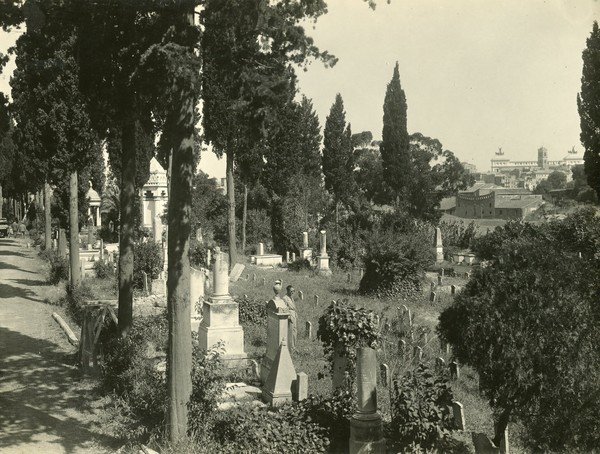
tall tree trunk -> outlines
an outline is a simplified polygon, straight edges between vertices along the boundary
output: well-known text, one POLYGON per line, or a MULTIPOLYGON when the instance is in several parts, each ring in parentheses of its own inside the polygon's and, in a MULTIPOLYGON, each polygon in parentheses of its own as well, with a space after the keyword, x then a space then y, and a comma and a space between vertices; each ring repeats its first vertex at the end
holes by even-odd
MULTIPOLYGON (((168 135, 173 138, 173 149, 171 165, 171 180, 168 211, 168 264, 167 297, 168 338, 167 353, 167 385, 168 399, 167 426, 170 442, 175 443, 187 437, 188 415, 188 404, 192 390, 191 376, 192 358, 190 303, 190 274, 189 247, 191 228, 190 218, 192 198, 192 184, 194 172, 193 159, 194 125, 194 112, 195 100, 193 94, 185 88, 180 88, 178 110, 174 113, 176 120, 173 125, 174 130, 168 135)), ((194 13, 189 11, 186 2, 180 0, 180 7, 185 8, 185 15, 181 16, 178 25, 184 29, 194 22, 194 13)), ((189 57, 192 58, 193 48, 189 48, 189 57)))
POLYGON ((66 257, 66 242, 67 244, 66 237, 66 233, 64 228, 60 227, 59 226, 58 243, 58 253, 59 257, 64 258, 66 257))
POLYGON ((3 195, 2 186, 0 183, 0 218, 4 217, 3 216, 3 200, 4 202, 3 195))
POLYGON ((246 235, 247 213, 247 207, 248 193, 248 189, 247 184, 244 184, 244 194, 243 205, 242 228, 242 233, 241 246, 242 254, 245 254, 246 248, 246 235))
POLYGON ((74 288, 80 285, 81 279, 79 249, 79 236, 78 213, 78 179, 77 172, 73 171, 70 176, 69 212, 69 217, 70 239, 69 246, 71 278, 70 284, 74 288))
MULTIPOLYGON (((132 324, 133 316, 133 264, 134 258, 133 241, 134 227, 136 214, 135 210, 136 200, 135 184, 136 168, 136 148, 135 121, 132 117, 123 123, 121 139, 122 143, 121 168, 120 217, 119 271, 118 327, 120 336, 125 337, 132 324)), ((134 103, 129 103, 132 110, 134 103)))
POLYGON ((51 213, 50 190, 50 184, 46 181, 44 185, 44 213, 45 249, 49 251, 52 247, 51 228, 51 213))
POLYGON ((226 173, 228 204, 228 228, 229 250, 229 265, 231 268, 235 264, 237 259, 236 240, 236 228, 235 205, 234 178, 234 159, 233 152, 229 146, 226 153, 226 167, 227 175, 226 173))

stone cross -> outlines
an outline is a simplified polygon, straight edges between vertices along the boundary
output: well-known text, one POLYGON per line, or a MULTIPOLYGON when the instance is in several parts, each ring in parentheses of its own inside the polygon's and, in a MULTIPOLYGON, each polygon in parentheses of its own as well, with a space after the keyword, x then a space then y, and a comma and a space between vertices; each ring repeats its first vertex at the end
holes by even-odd
POLYGON ((457 401, 452 402, 453 414, 453 418, 455 429, 464 431, 466 426, 465 421, 464 409, 462 404, 457 401))

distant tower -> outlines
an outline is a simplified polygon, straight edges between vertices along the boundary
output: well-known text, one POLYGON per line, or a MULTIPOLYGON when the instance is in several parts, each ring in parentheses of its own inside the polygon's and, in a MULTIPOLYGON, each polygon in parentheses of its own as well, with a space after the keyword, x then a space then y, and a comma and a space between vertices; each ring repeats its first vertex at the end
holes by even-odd
POLYGON ((542 147, 541 146, 538 150, 538 167, 543 168, 541 169, 546 169, 549 167, 548 158, 548 152, 546 148, 542 147))

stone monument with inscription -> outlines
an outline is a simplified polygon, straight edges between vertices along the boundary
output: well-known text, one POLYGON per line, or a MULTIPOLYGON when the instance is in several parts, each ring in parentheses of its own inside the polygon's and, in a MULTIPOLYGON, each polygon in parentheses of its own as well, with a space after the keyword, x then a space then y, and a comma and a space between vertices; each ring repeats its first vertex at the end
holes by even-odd
POLYGON ((244 336, 243 329, 239 322, 239 309, 238 304, 229 294, 229 269, 227 255, 216 248, 214 256, 212 296, 202 306, 202 319, 198 331, 200 348, 207 350, 222 343, 224 351, 223 360, 244 360, 248 357, 244 350, 244 336))
POLYGON ((326 246, 326 231, 321 229, 320 234, 320 252, 317 258, 317 273, 321 275, 328 276, 332 274, 331 270, 329 266, 329 257, 327 253, 326 246))

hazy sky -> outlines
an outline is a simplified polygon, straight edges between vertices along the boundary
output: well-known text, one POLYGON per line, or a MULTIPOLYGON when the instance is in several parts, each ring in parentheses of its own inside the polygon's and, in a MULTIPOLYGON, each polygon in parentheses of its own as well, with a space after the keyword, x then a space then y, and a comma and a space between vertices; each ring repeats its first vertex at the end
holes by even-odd
MULTIPOLYGON (((581 55, 594 20, 600 18, 600 2, 588 0, 391 0, 391 5, 381 0, 374 12, 362 0, 328 0, 329 13, 306 27, 318 45, 340 58, 335 68, 326 69, 318 62, 311 64, 306 72, 299 71, 299 89, 312 99, 322 126, 336 93, 341 93, 354 133, 369 129, 378 140, 381 136, 383 99, 395 62, 399 62, 401 83, 408 100, 408 132, 419 132, 438 139, 462 160, 476 164, 480 170, 489 170, 490 161, 498 147, 502 147, 507 157, 515 159, 536 159, 536 149, 542 145, 549 149, 550 159, 561 159, 572 146, 581 151, 576 96, 579 90, 582 64, 581 55)), ((224 176, 224 165, 207 152, 202 158, 201 168, 212 176, 224 176)), ((0 39, 0 47, 6 47, 11 40, 4 35, 0 39)), ((0 90, 6 90, 7 75, 0 80, 0 90)))

